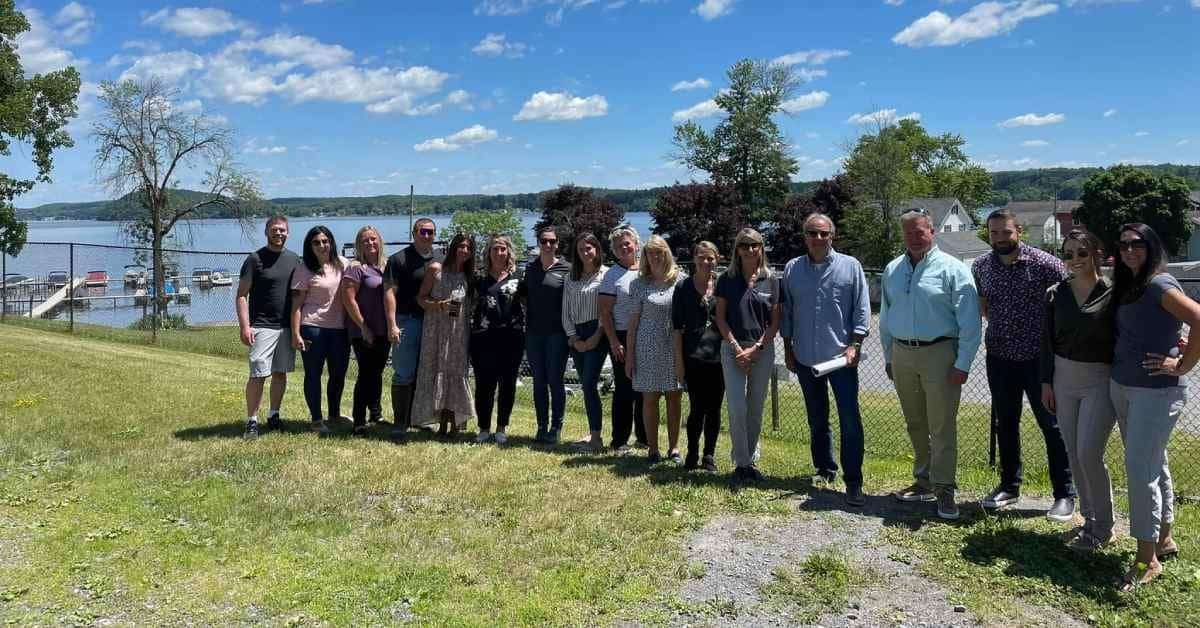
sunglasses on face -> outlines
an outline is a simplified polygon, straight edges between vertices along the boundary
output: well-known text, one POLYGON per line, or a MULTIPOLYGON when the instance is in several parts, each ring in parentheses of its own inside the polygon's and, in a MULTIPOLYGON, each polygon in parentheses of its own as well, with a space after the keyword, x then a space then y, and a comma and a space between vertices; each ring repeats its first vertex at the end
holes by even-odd
POLYGON ((553 245, 557 243, 557 239, 553 238, 542 238, 539 242, 543 245, 553 245))
POLYGON ((1079 249, 1076 253, 1069 250, 1064 251, 1061 255, 1061 258, 1065 261, 1071 261, 1077 257, 1080 259, 1085 259, 1089 257, 1089 252, 1085 249, 1079 249))
POLYGON ((418 230, 419 235, 426 237, 433 237, 435 234, 435 230, 430 228, 423 228, 418 230))
POLYGON ((812 238, 821 238, 826 239, 831 238, 832 232, 828 230, 806 230, 806 236, 812 238))
POLYGON ((1122 251, 1145 250, 1147 247, 1147 242, 1143 239, 1132 239, 1134 240, 1120 241, 1117 247, 1122 251))

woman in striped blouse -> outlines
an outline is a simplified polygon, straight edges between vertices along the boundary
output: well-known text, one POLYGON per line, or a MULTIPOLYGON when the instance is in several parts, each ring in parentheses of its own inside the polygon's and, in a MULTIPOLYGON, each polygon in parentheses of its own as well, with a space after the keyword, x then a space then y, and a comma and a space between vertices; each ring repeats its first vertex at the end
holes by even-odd
POLYGON ((597 297, 602 280, 607 268, 602 264, 603 254, 598 238, 590 232, 584 232, 575 239, 575 247, 570 275, 565 283, 562 313, 562 321, 583 393, 590 434, 589 438, 580 442, 581 448, 594 452, 601 450, 602 407, 598 387, 601 372, 608 350, 608 345, 598 320, 597 297))

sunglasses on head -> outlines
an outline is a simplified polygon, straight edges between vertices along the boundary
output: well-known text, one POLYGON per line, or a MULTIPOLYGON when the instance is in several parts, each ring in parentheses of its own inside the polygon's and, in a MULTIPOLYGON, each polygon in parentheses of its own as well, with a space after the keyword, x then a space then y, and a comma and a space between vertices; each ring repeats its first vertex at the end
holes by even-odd
POLYGON ((433 237, 435 234, 435 229, 431 228, 422 228, 418 230, 418 234, 425 237, 433 237))
POLYGON ((1087 249, 1079 249, 1076 253, 1069 250, 1064 250, 1060 257, 1065 261, 1071 261, 1077 257, 1080 259, 1087 259, 1090 255, 1087 249))
POLYGON ((1137 239, 1118 242, 1118 247, 1121 251, 1144 250, 1148 247, 1147 242, 1143 239, 1137 239))

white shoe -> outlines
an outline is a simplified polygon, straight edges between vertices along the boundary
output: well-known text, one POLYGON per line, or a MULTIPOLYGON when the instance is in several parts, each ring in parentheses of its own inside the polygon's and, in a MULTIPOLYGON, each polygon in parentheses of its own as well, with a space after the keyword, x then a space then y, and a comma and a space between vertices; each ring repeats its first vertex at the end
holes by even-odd
POLYGON ((499 431, 494 434, 494 438, 496 443, 502 445, 507 443, 507 437, 505 431, 499 431))
POLYGON ((492 435, 490 431, 484 431, 479 432, 475 439, 475 443, 481 444, 489 441, 492 439, 492 435))

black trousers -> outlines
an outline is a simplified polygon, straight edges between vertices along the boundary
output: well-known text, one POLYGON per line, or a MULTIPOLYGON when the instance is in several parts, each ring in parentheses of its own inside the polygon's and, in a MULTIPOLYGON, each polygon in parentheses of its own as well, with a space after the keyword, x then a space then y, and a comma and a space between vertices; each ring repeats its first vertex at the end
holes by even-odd
POLYGON ((721 414, 724 391, 724 380, 722 367, 719 362, 711 363, 685 358, 685 380, 690 408, 686 423, 687 445, 687 459, 694 462, 698 460, 700 440, 703 434, 703 456, 713 456, 721 424, 721 414))
POLYGON ((386 338, 376 338, 375 344, 368 344, 361 338, 354 338, 351 342, 358 368, 358 374, 353 391, 352 415, 355 426, 365 425, 369 410, 370 417, 382 417, 381 397, 383 388, 383 375, 389 355, 391 347, 386 338))
POLYGON ((1023 477, 1023 469, 1021 453, 1020 420, 1023 411, 1022 396, 1027 397, 1046 444, 1048 468, 1055 499, 1074 497, 1075 493, 1065 443, 1055 417, 1041 404, 1041 386, 1037 359, 1022 361, 1007 360, 988 354, 986 358, 987 378, 998 426, 997 438, 1001 470, 1000 488, 1018 494, 1023 477))
POLYGON ((506 329, 494 329, 472 334, 470 339, 469 352, 475 379, 474 400, 479 429, 483 431, 491 431, 493 407, 497 409, 497 431, 504 431, 509 423, 515 400, 516 383, 525 346, 525 336, 518 331, 506 329))
MULTIPOLYGON (((612 368, 614 379, 614 389, 611 408, 612 420, 612 436, 611 447, 615 448, 627 445, 631 432, 635 433, 637 443, 647 443, 645 427, 643 420, 643 403, 642 394, 633 390, 632 382, 625 372, 625 365, 612 356, 612 368)), ((627 331, 617 330, 616 334, 621 345, 627 348, 627 331)))

